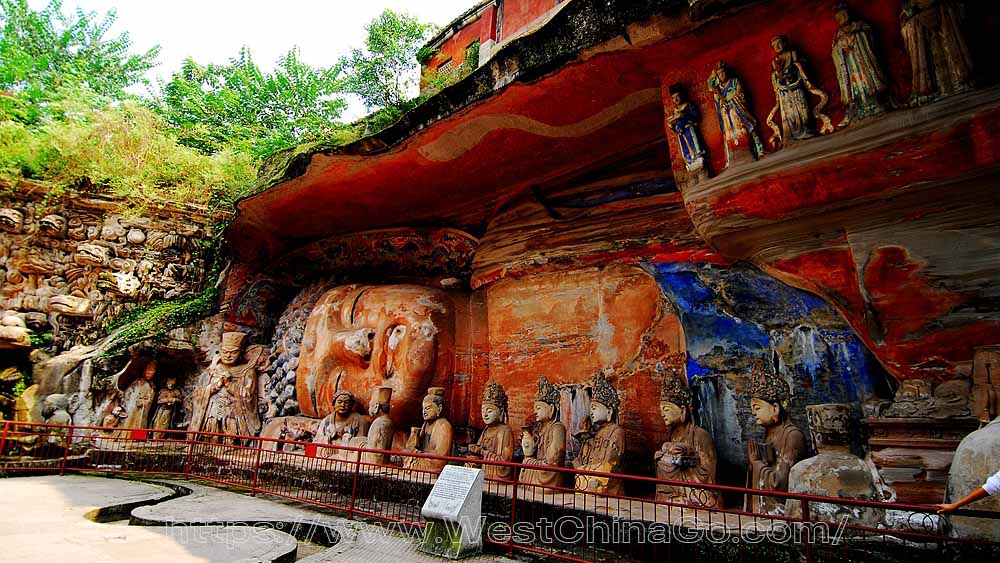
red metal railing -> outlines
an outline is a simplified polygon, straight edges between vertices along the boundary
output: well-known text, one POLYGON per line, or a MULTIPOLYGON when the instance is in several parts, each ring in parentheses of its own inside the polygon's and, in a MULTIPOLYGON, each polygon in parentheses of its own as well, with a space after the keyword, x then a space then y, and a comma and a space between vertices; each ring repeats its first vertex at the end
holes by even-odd
MULTIPOLYGON (((485 540, 510 553, 521 551, 572 561, 669 561, 687 559, 722 561, 894 561, 904 557, 985 560, 1000 558, 1000 542, 956 536, 931 507, 776 492, 553 467, 543 468, 564 475, 561 486, 540 486, 519 481, 487 480, 484 492, 485 540), (718 494, 730 499, 752 496, 775 500, 789 510, 766 514, 754 513, 741 508, 690 506, 653 497, 656 484, 718 494), (570 484, 578 475, 625 481, 625 494, 615 495, 576 491, 570 484)), ((152 474, 198 480, 345 512, 345 516, 423 527, 420 508, 436 477, 436 472, 370 462, 368 454, 399 457, 401 452, 202 432, 161 431, 7 422, 0 433, 0 475, 48 472, 152 474)), ((966 510, 955 514, 1000 529, 997 513, 966 510)), ((470 463, 466 458, 407 453, 405 457, 438 459, 455 464, 470 463)), ((474 460, 475 464, 511 467, 518 477, 522 468, 540 469, 515 463, 474 460)))

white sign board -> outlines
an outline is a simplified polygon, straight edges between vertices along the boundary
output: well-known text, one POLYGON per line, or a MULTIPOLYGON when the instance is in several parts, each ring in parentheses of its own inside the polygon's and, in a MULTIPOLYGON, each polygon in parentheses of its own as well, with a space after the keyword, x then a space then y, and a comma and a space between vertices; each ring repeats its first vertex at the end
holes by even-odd
POLYGON ((483 470, 479 469, 448 465, 443 468, 422 508, 422 515, 429 523, 428 532, 433 531, 433 537, 426 532, 422 547, 424 551, 453 558, 457 558, 481 549, 481 521, 484 474, 483 470))

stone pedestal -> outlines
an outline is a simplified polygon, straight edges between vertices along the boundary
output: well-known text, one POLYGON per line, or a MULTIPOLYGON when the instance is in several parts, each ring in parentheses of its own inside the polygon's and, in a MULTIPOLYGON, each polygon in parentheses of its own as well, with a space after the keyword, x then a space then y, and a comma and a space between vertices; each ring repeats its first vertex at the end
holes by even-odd
POLYGON ((896 501, 906 503, 940 503, 944 497, 949 471, 955 451, 963 437, 977 428, 979 424, 973 417, 946 419, 920 418, 870 418, 866 420, 870 437, 868 441, 872 459, 884 481, 896 491, 896 501))
POLYGON ((484 470, 450 465, 444 467, 422 508, 422 515, 427 522, 419 551, 455 560, 480 553, 482 549, 482 501, 484 477, 484 470))

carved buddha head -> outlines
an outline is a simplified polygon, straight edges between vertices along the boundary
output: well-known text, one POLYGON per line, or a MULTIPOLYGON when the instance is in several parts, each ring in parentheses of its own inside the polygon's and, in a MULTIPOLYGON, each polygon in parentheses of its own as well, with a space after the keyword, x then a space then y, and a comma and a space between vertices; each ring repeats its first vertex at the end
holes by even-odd
POLYGON ((591 421, 595 424, 601 424, 606 422, 610 422, 616 418, 620 404, 620 400, 617 392, 608 380, 603 372, 598 372, 593 378, 590 385, 591 394, 590 417, 591 421))
POLYGON ((353 395, 347 392, 340 392, 335 396, 333 404, 333 409, 338 417, 347 417, 352 412, 355 402, 353 395))
POLYGON ((692 398, 689 390, 686 385, 682 383, 679 375, 673 374, 666 377, 661 388, 660 403, 660 412, 666 426, 670 428, 687 422, 692 398))
POLYGON ((506 393, 501 385, 492 380, 487 383, 484 391, 481 409, 481 414, 484 422, 487 426, 499 423, 507 417, 508 401, 506 393))
POLYGON ((536 396, 533 408, 535 418, 538 423, 544 423, 558 418, 558 409, 560 398, 558 390, 542 375, 538 379, 536 396))
POLYGON ((220 362, 226 366, 233 366, 237 364, 243 351, 244 342, 247 334, 238 332, 227 332, 223 334, 222 343, 220 351, 220 362))
POLYGON ((442 290, 412 285, 366 286, 346 285, 329 290, 317 301, 307 322, 296 377, 296 393, 303 415, 320 418, 333 412, 333 398, 338 392, 345 391, 366 402, 375 388, 390 387, 400 424, 415 423, 421 415, 424 390, 436 383, 445 383, 452 374, 455 320, 451 298, 442 290))
POLYGON ((442 416, 444 405, 444 395, 445 389, 440 387, 432 387, 427 390, 427 394, 422 401, 422 417, 425 422, 432 422, 442 416))
POLYGON ((755 361, 752 368, 750 390, 750 409, 758 424, 764 427, 774 426, 782 421, 786 416, 785 409, 790 396, 790 390, 788 384, 778 375, 767 369, 763 361, 755 361))

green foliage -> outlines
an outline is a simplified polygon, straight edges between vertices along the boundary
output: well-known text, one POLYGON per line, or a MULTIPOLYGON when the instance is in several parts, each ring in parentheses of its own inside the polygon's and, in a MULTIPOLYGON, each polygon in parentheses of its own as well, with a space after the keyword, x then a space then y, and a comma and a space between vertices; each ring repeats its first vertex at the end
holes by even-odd
POLYGON ((340 96, 339 67, 315 69, 300 61, 298 51, 293 49, 280 59, 273 74, 264 73, 253 60, 249 49, 244 48, 230 64, 201 66, 189 58, 165 87, 159 107, 170 125, 176 129, 181 143, 210 154, 229 148, 260 158, 281 149, 329 137, 348 126, 337 122, 347 104, 340 96))
POLYGON ((122 200, 126 207, 140 210, 148 205, 163 203, 183 203, 225 205, 232 203, 256 177, 255 162, 247 155, 227 149, 210 156, 178 144, 164 118, 136 102, 123 102, 114 107, 95 107, 88 90, 73 89, 51 104, 53 117, 33 129, 14 121, 0 122, 0 179, 15 183, 22 178, 47 181, 59 187, 82 189, 95 186, 122 200))
MULTIPOLYGON (((142 54, 130 54, 131 42, 127 33, 114 37, 105 37, 116 18, 113 10, 99 20, 96 13, 78 9, 70 16, 62 14, 62 0, 52 0, 40 11, 31 10, 27 0, 0 0, 0 89, 15 93, 28 102, 15 116, 28 123, 35 123, 42 117, 46 103, 60 90, 69 86, 82 85, 101 96, 117 99, 127 98, 126 88, 144 83, 144 74, 155 66, 160 47, 155 47, 142 54)), ((0 109, 10 116, 10 109, 0 109)))
MULTIPOLYGON (((364 48, 352 50, 350 54, 342 59, 345 91, 358 95, 369 109, 397 106, 407 99, 407 94, 417 83, 419 73, 416 59, 421 46, 435 30, 434 26, 423 23, 411 16, 386 10, 366 26, 367 37, 364 48)), ((427 56, 426 51, 421 51, 422 56, 427 56)))
POLYGON ((32 332, 30 335, 30 339, 32 347, 38 349, 48 348, 52 342, 53 336, 51 332, 38 333, 32 332))

